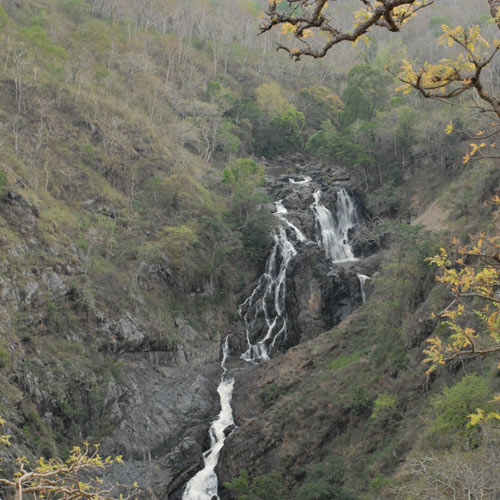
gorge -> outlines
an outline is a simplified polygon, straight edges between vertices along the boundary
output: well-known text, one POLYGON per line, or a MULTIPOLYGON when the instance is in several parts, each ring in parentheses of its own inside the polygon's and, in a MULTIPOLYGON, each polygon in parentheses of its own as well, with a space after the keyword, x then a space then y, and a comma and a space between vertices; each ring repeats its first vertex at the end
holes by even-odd
MULTIPOLYGON (((294 259, 303 257, 307 253, 313 252, 317 258, 304 260, 302 265, 308 268, 299 272, 311 273, 312 268, 320 264, 330 268, 320 288, 307 292, 295 286, 295 294, 306 295, 310 311, 317 315, 315 319, 323 322, 323 330, 330 328, 366 300, 364 283, 369 277, 358 272, 358 287, 352 273, 335 278, 334 267, 356 263, 358 270, 364 267, 355 257, 350 243, 361 220, 354 199, 343 184, 330 183, 326 186, 315 181, 306 171, 304 175, 284 175, 275 180, 271 175, 267 177, 267 190, 282 197, 271 205, 276 219, 272 249, 265 266, 265 270, 251 294, 239 307, 239 317, 243 321, 247 345, 240 358, 248 363, 257 364, 269 361, 300 341, 310 323, 299 322, 298 317, 304 310, 295 310, 288 295, 288 288, 297 276, 291 274, 289 268, 294 259), (335 291, 340 285, 348 290, 347 296, 338 296, 335 291), (286 206, 288 198, 301 201, 293 203, 294 209, 289 211, 286 206), (350 281, 352 288, 340 283, 339 279, 350 281), (322 198, 332 206, 331 210, 322 203, 322 198), (322 196, 322 189, 326 188, 327 196, 322 196), (289 331, 289 325, 295 325, 293 330, 289 331), (331 309, 328 313, 323 313, 327 307, 331 309)), ((204 452, 204 468, 189 481, 182 496, 182 500, 213 500, 219 498, 215 471, 220 453, 226 439, 237 433, 232 414, 231 403, 235 378, 227 373, 226 363, 229 356, 231 336, 227 336, 222 346, 222 377, 218 389, 221 409, 219 415, 213 420, 210 430, 210 449, 204 452)), ((307 337, 312 338, 315 331, 307 331, 307 337)), ((233 351, 239 343, 232 341, 233 351)))
MULTIPOLYGON (((19 491, 16 473, 49 466, 64 473, 52 486, 60 497, 67 461, 86 451, 102 455, 104 463, 71 483, 81 490, 80 481, 101 500, 130 496, 142 500, 408 500, 456 498, 494 500, 500 495, 500 434, 493 424, 500 384, 496 346, 500 337, 498 245, 500 178, 498 140, 498 24, 493 17, 497 0, 386 1, 262 0, 5 0, 0 5, 0 155, 0 498, 10 500, 19 491), (351 27, 383 10, 386 16, 368 27, 369 44, 344 42, 318 58, 305 55, 325 41, 318 22, 294 31, 294 6, 328 21, 350 39, 351 27), (473 331, 475 344, 490 356, 468 352, 467 336, 473 331), (453 40, 473 33, 472 45, 453 40)), ((24 493, 23 500, 34 500, 38 493, 24 493)))

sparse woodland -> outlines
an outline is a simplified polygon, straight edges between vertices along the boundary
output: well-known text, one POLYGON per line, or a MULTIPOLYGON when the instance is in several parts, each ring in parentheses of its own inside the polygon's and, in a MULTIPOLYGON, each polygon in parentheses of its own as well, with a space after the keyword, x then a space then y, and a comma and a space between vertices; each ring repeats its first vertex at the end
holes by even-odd
POLYGON ((12 445, 0 440, 5 477, 14 472, 16 455, 68 459, 72 446, 85 440, 104 441, 116 430, 106 388, 123 385, 125 356, 133 350, 171 352, 182 342, 179 318, 217 340, 232 326, 242 290, 261 273, 272 243, 273 218, 266 208, 265 165, 304 159, 344 169, 359 189, 368 215, 362 233, 385 251, 367 303, 351 317, 348 331, 342 326, 329 333, 344 348, 315 353, 315 374, 292 385, 266 387, 260 395, 264 416, 282 433, 285 424, 312 418, 312 438, 325 441, 310 452, 306 435, 297 439, 287 461, 267 471, 255 462, 223 486, 223 499, 282 500, 381 499, 496 499, 500 491, 498 412, 499 375, 498 254, 499 153, 500 35, 495 1, 445 0, 400 3, 397 18, 373 12, 395 2, 325 1, 177 0, 0 0, 0 397, 0 422, 12 445), (107 324, 123 316, 148 333, 145 339, 121 338, 107 324), (357 43, 329 41, 361 26, 357 43), (330 8, 336 23, 322 19, 330 8), (317 16, 299 22, 311 10, 317 16))

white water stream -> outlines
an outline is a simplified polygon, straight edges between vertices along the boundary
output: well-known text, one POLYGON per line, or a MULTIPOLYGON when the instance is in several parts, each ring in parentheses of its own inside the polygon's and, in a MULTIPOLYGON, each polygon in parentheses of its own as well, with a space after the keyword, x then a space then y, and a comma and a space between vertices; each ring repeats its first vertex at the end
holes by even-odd
MULTIPOLYGON (((267 261, 265 271, 251 295, 240 307, 239 312, 244 321, 247 335, 248 348, 241 357, 246 361, 255 363, 268 360, 279 336, 287 337, 287 320, 285 312, 286 288, 286 276, 288 265, 297 252, 296 248, 289 238, 284 226, 280 225, 273 236, 274 244, 271 254, 267 261), (257 325, 260 329, 258 342, 252 343, 251 335, 257 325)), ((304 241, 305 237, 297 228, 287 221, 287 226, 291 227, 299 241, 304 241)), ((287 212, 275 212, 282 221, 286 220, 279 215, 287 212)))
POLYGON ((371 277, 363 274, 358 273, 357 276, 359 280, 360 284, 360 288, 362 297, 363 304, 366 303, 366 292, 365 285, 366 281, 371 279, 371 277))
POLYGON ((293 178, 289 178, 289 182, 293 184, 306 184, 312 181, 312 178, 309 176, 305 176, 304 175, 303 180, 299 181, 294 180, 293 178))
MULTIPOLYGON (((306 236, 293 224, 287 218, 288 212, 281 199, 275 203, 275 215, 279 220, 279 224, 273 236, 274 244, 264 271, 252 293, 239 308, 239 313, 245 324, 248 348, 240 357, 248 362, 257 363, 269 360, 275 349, 278 339, 287 340, 286 295, 286 281, 289 264, 307 240, 306 236)), ((204 453, 204 467, 187 483, 182 500, 218 500, 218 481, 215 470, 226 435, 224 431, 234 426, 231 404, 234 384, 234 378, 227 375, 226 362, 229 355, 228 336, 223 346, 222 375, 218 390, 222 410, 210 426, 211 448, 204 453)), ((320 201, 322 192, 318 189, 314 194, 314 202, 311 206, 316 222, 316 243, 323 248, 328 258, 335 262, 356 260, 348 240, 348 231, 357 224, 358 218, 354 203, 345 189, 341 188, 337 193, 337 208, 335 216, 320 201)), ((365 300, 364 283, 368 277, 363 275, 358 275, 362 291, 363 301, 365 300)), ((288 180, 293 184, 307 184, 313 179, 306 177, 301 181, 288 180)))
POLYGON ((227 369, 225 365, 229 355, 229 336, 227 336, 223 348, 223 355, 221 365, 223 371, 220 383, 218 387, 218 393, 220 397, 221 411, 211 425, 210 430, 211 448, 204 453, 204 468, 197 473, 187 484, 183 495, 182 500, 218 500, 218 480, 215 470, 222 447, 227 436, 225 430, 234 426, 234 421, 232 411, 231 403, 234 385, 234 378, 226 375, 227 369))
POLYGON ((348 240, 348 233, 357 223, 358 218, 355 206, 353 201, 348 194, 346 190, 342 188, 337 193, 337 201, 336 220, 330 210, 320 203, 321 195, 321 190, 314 191, 314 202, 311 206, 314 213, 319 230, 316 235, 317 243, 324 248, 327 257, 336 263, 357 260, 354 256, 353 252, 348 240))

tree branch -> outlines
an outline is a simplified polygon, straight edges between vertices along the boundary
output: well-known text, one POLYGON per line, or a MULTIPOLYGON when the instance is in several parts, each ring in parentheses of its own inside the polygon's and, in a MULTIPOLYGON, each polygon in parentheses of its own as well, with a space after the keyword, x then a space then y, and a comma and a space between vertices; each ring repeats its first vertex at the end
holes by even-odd
POLYGON ((328 0, 287 0, 291 11, 279 13, 277 0, 272 0, 266 13, 267 17, 260 27, 260 34, 266 33, 278 25, 291 24, 294 28, 294 35, 297 40, 303 41, 306 30, 315 29, 328 34, 328 39, 321 47, 312 47, 309 43, 305 43, 303 48, 293 48, 280 43, 276 49, 286 50, 293 59, 298 60, 304 55, 316 58, 322 58, 334 46, 345 41, 354 42, 364 35, 375 25, 393 32, 398 32, 403 22, 411 15, 423 8, 433 4, 435 0, 429 0, 420 5, 415 5, 418 0, 386 0, 375 5, 370 0, 359 0, 367 7, 366 11, 368 16, 365 20, 354 26, 351 32, 343 32, 335 28, 331 23, 333 15, 329 13, 323 13, 328 0), (409 10, 404 12, 393 12, 397 7, 409 6, 409 10), (300 15, 296 14, 300 9, 300 15))

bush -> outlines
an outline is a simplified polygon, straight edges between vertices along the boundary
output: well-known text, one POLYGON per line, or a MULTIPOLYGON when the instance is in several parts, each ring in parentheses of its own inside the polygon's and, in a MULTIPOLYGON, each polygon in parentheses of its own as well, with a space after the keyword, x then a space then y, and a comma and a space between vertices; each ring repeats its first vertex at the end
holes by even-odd
POLYGON ((344 367, 349 365, 359 360, 361 355, 359 352, 357 352, 350 355, 340 356, 336 359, 331 362, 329 366, 329 368, 333 370, 337 370, 344 367))
POLYGON ((304 114, 298 111, 292 105, 281 114, 271 118, 267 124, 263 124, 260 128, 255 130, 256 135, 255 146, 257 154, 272 157, 279 155, 301 151, 303 147, 302 131, 305 121, 304 114))
POLYGON ((241 230, 243 246, 248 257, 254 262, 259 264, 266 260, 268 256, 270 247, 272 243, 271 231, 274 220, 272 215, 268 211, 263 210, 250 217, 247 224, 245 224, 241 230))
POLYGON ((331 91, 328 87, 322 86, 310 86, 301 90, 298 97, 298 109, 304 114, 308 130, 314 130, 320 127, 322 122, 329 119, 335 121, 338 114, 343 108, 343 104, 339 97, 331 91))
POLYGON ((379 421, 388 421, 395 420, 397 416, 397 395, 384 392, 378 396, 374 403, 374 407, 371 416, 372 419, 379 421))
POLYGON ((445 386, 441 394, 434 397, 431 403, 430 414, 430 423, 427 433, 428 437, 445 445, 449 444, 456 435, 461 440, 473 438, 478 433, 478 428, 468 426, 468 416, 479 407, 487 411, 492 407, 487 403, 491 397, 491 392, 485 380, 476 374, 472 374, 464 377, 452 387, 445 386))
POLYGON ((89 5, 81 0, 63 0, 62 5, 62 9, 65 13, 72 21, 76 23, 80 23, 84 21, 89 12, 89 5))
POLYGON ((239 476, 231 481, 224 484, 225 488, 229 489, 235 495, 237 500, 285 500, 283 493, 283 481, 280 475, 276 474, 261 475, 251 478, 246 470, 242 469, 239 476))
POLYGON ((402 213, 408 210, 408 201, 401 192, 392 183, 386 183, 376 190, 368 194, 367 204, 370 211, 375 217, 392 217, 402 213))

